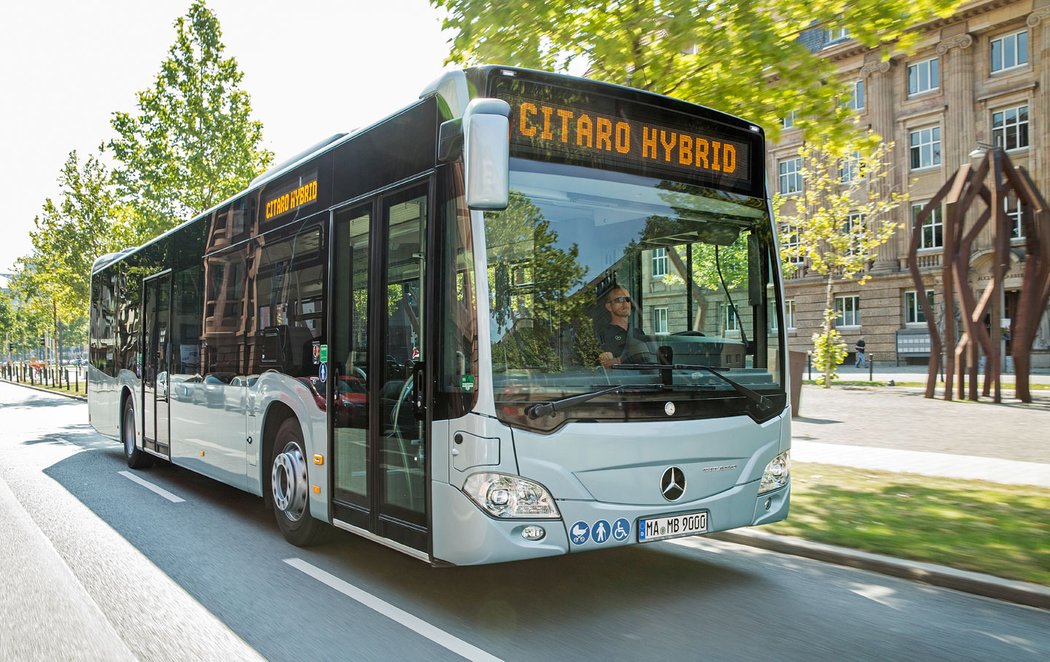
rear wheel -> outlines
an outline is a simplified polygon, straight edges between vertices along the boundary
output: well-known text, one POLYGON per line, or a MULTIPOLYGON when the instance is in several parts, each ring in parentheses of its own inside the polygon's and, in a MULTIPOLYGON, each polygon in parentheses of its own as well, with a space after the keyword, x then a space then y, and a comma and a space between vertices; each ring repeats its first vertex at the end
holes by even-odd
POLYGON ((136 421, 132 398, 128 397, 124 405, 122 429, 122 438, 127 465, 134 469, 141 469, 150 467, 153 463, 153 458, 143 450, 137 447, 136 440, 136 421))
POLYGON ((270 464, 270 486, 275 518, 282 533, 289 542, 297 546, 308 546, 323 542, 329 532, 329 525, 311 516, 309 504, 309 481, 303 434, 297 421, 292 417, 281 422, 276 432, 270 464))

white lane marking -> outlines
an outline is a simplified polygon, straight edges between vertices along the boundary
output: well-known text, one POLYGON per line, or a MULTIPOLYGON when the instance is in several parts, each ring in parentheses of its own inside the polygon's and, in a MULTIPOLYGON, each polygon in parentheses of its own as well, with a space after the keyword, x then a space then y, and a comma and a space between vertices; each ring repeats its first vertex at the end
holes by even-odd
POLYGON ((858 595, 890 608, 897 610, 901 609, 903 605, 903 601, 895 596, 896 590, 890 587, 874 584, 869 584, 853 583, 853 588, 849 590, 858 595))
POLYGON ((299 558, 288 558, 284 562, 356 601, 453 652, 469 660, 499 661, 500 659, 446 632, 319 568, 299 558))
POLYGON ((120 471, 119 474, 157 494, 173 503, 183 503, 185 500, 166 490, 127 471, 120 471))

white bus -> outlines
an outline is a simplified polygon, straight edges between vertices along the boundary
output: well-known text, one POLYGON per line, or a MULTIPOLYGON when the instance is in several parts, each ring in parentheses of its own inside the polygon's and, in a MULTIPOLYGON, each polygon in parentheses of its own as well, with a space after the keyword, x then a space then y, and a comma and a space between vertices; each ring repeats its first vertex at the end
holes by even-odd
POLYGON ((790 425, 779 261, 765 182, 763 132, 746 121, 675 99, 588 80, 507 67, 479 67, 447 74, 424 91, 417 103, 364 130, 335 137, 258 177, 245 191, 142 246, 97 259, 92 274, 89 411, 95 429, 122 442, 129 466, 143 470, 159 459, 262 496, 288 542, 308 546, 337 526, 436 565, 482 564, 615 547, 778 521, 788 514, 790 425))

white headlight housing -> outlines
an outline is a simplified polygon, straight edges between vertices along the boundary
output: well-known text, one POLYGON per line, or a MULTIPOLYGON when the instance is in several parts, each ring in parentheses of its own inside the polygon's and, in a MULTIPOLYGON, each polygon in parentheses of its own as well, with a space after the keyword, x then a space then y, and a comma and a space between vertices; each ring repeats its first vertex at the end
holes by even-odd
POLYGON ((787 485, 790 475, 790 462, 789 451, 785 451, 777 456, 767 464, 763 472, 758 492, 761 494, 782 488, 787 485))
POLYGON ((550 493, 541 484, 516 476, 493 473, 477 473, 467 478, 462 490, 478 505, 489 514, 498 518, 507 518, 552 519, 559 518, 560 514, 550 493))

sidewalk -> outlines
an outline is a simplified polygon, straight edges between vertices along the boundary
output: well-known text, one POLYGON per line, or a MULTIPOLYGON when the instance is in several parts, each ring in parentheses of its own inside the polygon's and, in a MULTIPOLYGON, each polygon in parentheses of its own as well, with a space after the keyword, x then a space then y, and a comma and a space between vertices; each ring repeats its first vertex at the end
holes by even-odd
MULTIPOLYGON (((926 399, 922 388, 835 386, 828 390, 815 385, 804 385, 802 393, 799 416, 792 420, 792 456, 794 460, 965 479, 1050 487, 1050 391, 1033 392, 1034 403, 1026 404, 1005 396, 1002 403, 926 399)), ((1050 375, 1039 375, 1049 381, 1050 375)))

